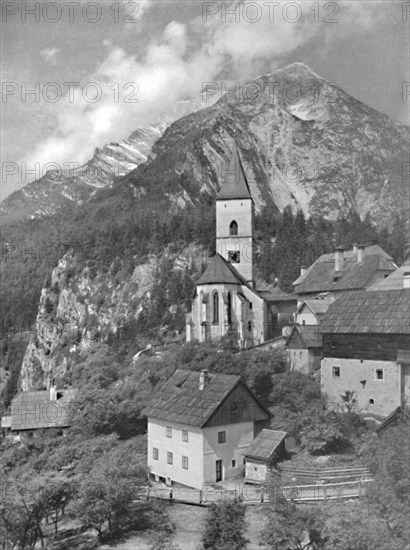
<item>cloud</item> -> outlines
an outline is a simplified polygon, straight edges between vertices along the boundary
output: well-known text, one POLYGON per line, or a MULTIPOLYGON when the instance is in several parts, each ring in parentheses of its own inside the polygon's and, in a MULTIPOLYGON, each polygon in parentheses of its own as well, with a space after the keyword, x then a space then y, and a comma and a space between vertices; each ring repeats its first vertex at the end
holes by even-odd
MULTIPOLYGON (((160 116, 171 113, 180 101, 190 99, 199 102, 203 83, 225 80, 228 88, 235 81, 243 82, 263 72, 269 72, 275 69, 298 48, 307 45, 310 40, 321 33, 325 38, 324 43, 334 34, 355 32, 363 28, 368 31, 373 26, 373 17, 363 7, 361 2, 340 3, 339 24, 324 24, 323 19, 327 12, 319 12, 321 19, 316 24, 313 20, 314 14, 306 8, 300 21, 290 22, 297 14, 288 12, 284 18, 284 1, 276 7, 274 22, 267 7, 268 2, 260 0, 261 15, 257 22, 248 21, 254 16, 249 12, 238 20, 228 14, 223 21, 220 4, 213 3, 220 11, 209 18, 198 17, 185 24, 175 21, 169 23, 160 37, 150 40, 143 57, 130 53, 106 40, 107 56, 88 77, 88 83, 94 83, 94 87, 75 89, 74 102, 69 102, 67 97, 53 106, 57 124, 54 133, 41 141, 28 157, 30 162, 46 163, 51 161, 61 164, 68 161, 85 162, 92 156, 94 148, 126 137, 139 126, 155 122, 160 116), (99 101, 92 102, 96 90, 102 92, 99 101)), ((58 50, 54 48, 40 52, 49 60, 55 59, 58 50)), ((152 2, 148 0, 143 3, 142 13, 146 16, 152 2)))
POLYGON ((61 49, 53 47, 55 48, 46 48, 40 51, 40 54, 45 61, 51 64, 55 65, 57 62, 57 54, 61 51, 59 50, 61 49))

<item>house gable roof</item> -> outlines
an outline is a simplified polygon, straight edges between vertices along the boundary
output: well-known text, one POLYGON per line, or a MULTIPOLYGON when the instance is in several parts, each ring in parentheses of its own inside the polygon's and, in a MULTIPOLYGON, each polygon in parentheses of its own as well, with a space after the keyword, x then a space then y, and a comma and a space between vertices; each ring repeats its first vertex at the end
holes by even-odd
POLYGON ((384 419, 381 424, 377 427, 375 431, 379 434, 383 431, 390 426, 395 426, 401 422, 409 419, 409 411, 403 410, 401 406, 399 406, 391 412, 389 416, 384 419))
POLYGON ((323 339, 318 325, 295 325, 292 330, 290 335, 287 340, 287 346, 291 341, 296 341, 300 338, 307 348, 321 348, 323 344, 323 339))
POLYGON ((397 267, 390 256, 377 245, 365 247, 362 261, 358 262, 354 250, 344 251, 344 262, 343 271, 339 272, 335 271, 335 253, 325 254, 319 257, 293 284, 297 294, 338 291, 357 290, 363 289, 378 270, 393 272, 397 267))
POLYGON ((320 323, 320 331, 324 333, 390 334, 410 335, 410 322, 409 318, 410 304, 410 288, 401 290, 379 290, 352 292, 341 295, 329 308, 320 323))
POLYGON ((30 391, 22 392, 12 401, 11 410, 11 430, 14 431, 38 429, 62 427, 67 427, 71 423, 74 401, 77 394, 77 390, 70 389, 56 391, 62 397, 54 401, 50 399, 50 390, 38 391, 30 391))
POLYGON ((252 199, 248 186, 245 174, 239 155, 236 143, 234 143, 228 170, 226 174, 226 179, 217 195, 216 199, 219 200, 244 199, 252 199))
POLYGON ((297 309, 297 313, 301 313, 304 308, 307 307, 314 314, 318 316, 323 315, 328 309, 333 300, 327 299, 309 299, 303 301, 297 309))
POLYGON ((183 370, 178 369, 154 394, 144 411, 146 416, 161 420, 200 427, 204 427, 210 421, 233 390, 238 386, 242 386, 254 399, 267 418, 271 416, 270 412, 262 405, 239 376, 208 373, 208 380, 203 390, 199 389, 200 372, 183 370))
POLYGON ((392 272, 389 276, 382 280, 376 285, 367 290, 399 290, 403 288, 403 277, 404 273, 410 272, 410 262, 407 262, 401 266, 396 270, 392 272))
POLYGON ((245 457, 250 458, 254 458, 266 461, 270 459, 278 447, 285 438, 287 434, 287 432, 268 429, 263 429, 249 446, 244 454, 245 457))

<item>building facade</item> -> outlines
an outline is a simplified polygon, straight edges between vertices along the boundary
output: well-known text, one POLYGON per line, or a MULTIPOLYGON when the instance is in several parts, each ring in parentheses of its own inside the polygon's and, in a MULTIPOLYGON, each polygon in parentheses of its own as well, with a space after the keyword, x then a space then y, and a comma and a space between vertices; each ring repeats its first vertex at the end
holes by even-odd
POLYGON ((389 255, 377 245, 367 246, 355 245, 352 250, 346 251, 339 247, 334 253, 321 255, 308 269, 302 268, 300 277, 293 283, 294 291, 298 298, 299 304, 305 300, 318 297, 320 294, 327 293, 337 298, 342 292, 366 290, 375 287, 398 268, 389 255))
MULTIPOLYGON (((256 289, 254 277, 254 205, 236 146, 234 146, 226 179, 216 199, 216 254, 196 284, 196 290, 191 310, 187 317, 186 330, 187 342, 195 339, 201 342, 220 339, 227 334, 233 334, 241 348, 246 348, 261 344, 273 338, 279 310, 275 300, 275 294, 256 289)), ((283 301, 283 295, 279 295, 281 300, 279 307, 283 301)))
POLYGON ((342 296, 332 304, 323 319, 320 327, 323 337, 323 358, 321 364, 321 388, 332 403, 342 406, 349 396, 354 396, 356 406, 359 411, 387 417, 398 405, 407 408, 410 402, 410 324, 409 320, 410 302, 410 288, 403 288, 399 290, 374 290, 347 294, 342 296))
POLYGON ((155 394, 148 405, 145 412, 148 418, 148 463, 152 476, 169 484, 178 483, 200 489, 206 484, 232 479, 243 472, 243 456, 249 445, 263 428, 269 426, 271 415, 238 376, 211 374, 205 371, 197 372, 178 370, 155 394))

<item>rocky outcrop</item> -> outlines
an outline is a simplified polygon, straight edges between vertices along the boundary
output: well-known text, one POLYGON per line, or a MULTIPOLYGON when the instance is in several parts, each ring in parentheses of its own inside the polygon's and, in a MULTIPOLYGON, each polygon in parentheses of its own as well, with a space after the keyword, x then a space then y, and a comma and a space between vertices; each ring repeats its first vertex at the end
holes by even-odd
MULTIPOLYGON (((141 309, 149 303, 157 269, 160 262, 167 258, 172 261, 175 270, 180 270, 198 261, 202 256, 197 247, 191 246, 178 253, 166 250, 161 258, 152 256, 137 265, 138 258, 131 273, 124 272, 118 263, 113 263, 108 271, 96 273, 91 266, 82 267, 77 258, 71 251, 65 254, 51 274, 51 278, 42 290, 34 332, 27 347, 20 372, 20 389, 25 391, 29 390, 49 388, 53 381, 61 381, 75 364, 85 359, 91 346, 96 342, 105 342, 123 338, 130 340, 130 334, 124 333, 130 322, 137 319, 141 309)), ((140 349, 139 342, 135 340, 135 350, 140 349)))

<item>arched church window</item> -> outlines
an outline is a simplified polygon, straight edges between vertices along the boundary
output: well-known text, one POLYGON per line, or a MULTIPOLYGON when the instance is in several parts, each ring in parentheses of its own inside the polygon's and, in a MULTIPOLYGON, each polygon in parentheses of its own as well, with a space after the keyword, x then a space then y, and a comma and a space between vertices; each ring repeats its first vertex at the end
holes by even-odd
POLYGON ((227 321, 230 326, 232 322, 232 297, 231 292, 228 292, 227 299, 227 321))
POLYGON ((216 291, 213 295, 213 301, 212 299, 213 307, 213 323, 219 323, 219 297, 217 292, 216 291))
POLYGON ((238 225, 236 221, 234 220, 233 220, 230 225, 229 229, 230 233, 230 236, 237 236, 238 234, 238 225))

